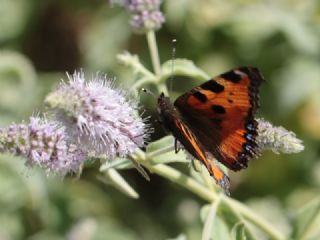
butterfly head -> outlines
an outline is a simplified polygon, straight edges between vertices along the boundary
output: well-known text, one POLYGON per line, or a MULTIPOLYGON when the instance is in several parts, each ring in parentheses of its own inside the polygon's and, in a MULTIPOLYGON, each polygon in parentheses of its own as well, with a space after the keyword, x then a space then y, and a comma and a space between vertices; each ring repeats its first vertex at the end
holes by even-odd
POLYGON ((169 97, 165 96, 163 92, 159 95, 157 102, 158 104, 158 112, 161 113, 164 111, 168 110, 173 109, 173 104, 171 102, 169 97))
POLYGON ((159 115, 159 121, 164 124, 172 121, 174 116, 176 115, 176 110, 169 97, 165 96, 164 93, 161 93, 158 98, 157 103, 157 108, 159 115))

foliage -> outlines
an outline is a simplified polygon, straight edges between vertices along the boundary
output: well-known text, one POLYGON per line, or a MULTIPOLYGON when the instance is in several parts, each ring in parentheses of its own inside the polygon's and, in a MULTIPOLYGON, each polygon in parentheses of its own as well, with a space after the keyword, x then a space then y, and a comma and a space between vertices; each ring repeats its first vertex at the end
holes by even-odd
POLYGON ((108 73, 108 77, 116 77, 115 85, 130 89, 135 96, 140 96, 142 104, 147 109, 145 115, 155 115, 155 100, 149 96, 140 94, 139 89, 145 87, 155 92, 168 91, 173 98, 210 77, 242 64, 258 66, 264 74, 267 82, 262 88, 260 116, 295 132, 305 143, 305 152, 293 155, 277 155, 266 151, 260 159, 250 161, 248 170, 230 175, 232 182, 231 198, 224 196, 212 181, 203 167, 196 162, 191 163, 182 151, 174 154, 172 137, 166 136, 151 117, 155 132, 145 151, 140 150, 126 158, 118 158, 112 161, 90 161, 85 165, 80 180, 73 176, 64 178, 48 177, 40 169, 26 170, 19 158, 1 154, 0 159, 0 239, 201 239, 319 239, 320 209, 319 195, 320 177, 319 152, 320 126, 320 83, 319 79, 320 33, 319 22, 320 8, 318 0, 272 1, 265 2, 257 1, 184 0, 164 1, 162 8, 167 21, 157 33, 149 32, 145 36, 132 34, 128 21, 128 14, 116 4, 107 4, 103 1, 73 1, 1 0, 0 41, 0 124, 4 126, 26 119, 34 112, 45 111, 42 103, 50 90, 56 87, 66 71, 82 68, 87 72, 103 71, 108 73), (172 38, 177 39, 174 66, 171 60, 172 53, 171 44, 172 38), (158 53, 149 49, 158 48, 158 53))

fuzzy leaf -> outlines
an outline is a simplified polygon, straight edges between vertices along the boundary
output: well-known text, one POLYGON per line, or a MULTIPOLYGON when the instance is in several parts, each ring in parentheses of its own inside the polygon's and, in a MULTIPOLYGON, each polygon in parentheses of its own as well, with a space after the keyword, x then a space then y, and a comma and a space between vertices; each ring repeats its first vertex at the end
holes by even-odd
POLYGON ((98 176, 98 179, 103 182, 107 184, 111 184, 120 191, 130 197, 135 199, 139 198, 139 195, 130 185, 115 169, 108 169, 108 170, 104 172, 104 176, 98 176))
POLYGON ((202 221, 205 222, 205 226, 203 231, 202 240, 221 239, 229 240, 230 238, 229 230, 227 225, 224 221, 225 217, 223 219, 218 215, 216 214, 219 206, 221 204, 217 204, 213 203, 213 204, 202 207, 200 214, 202 221), (210 224, 211 226, 208 225, 210 224))
POLYGON ((102 172, 112 168, 117 169, 129 169, 134 167, 133 163, 128 159, 126 158, 115 158, 115 159, 111 161, 107 161, 101 165, 100 170, 102 172))
POLYGON ((191 161, 187 159, 185 153, 184 155, 183 151, 178 151, 180 152, 176 153, 174 151, 170 151, 172 152, 165 153, 158 156, 153 157, 151 161, 154 164, 165 164, 175 162, 189 162, 191 161))
POLYGON ((168 239, 166 240, 187 240, 187 238, 185 234, 179 234, 177 237, 168 239))
POLYGON ((166 136, 156 141, 150 143, 146 148, 146 153, 148 153, 153 152, 158 150, 169 146, 173 146, 174 140, 172 136, 166 136))
POLYGON ((177 153, 174 152, 174 149, 173 144, 174 140, 172 136, 166 136, 159 140, 151 143, 147 146, 146 151, 148 156, 151 157, 151 162, 154 164, 160 164, 160 163, 164 164, 174 162, 189 162, 186 157, 185 153, 181 150, 177 153))
POLYGON ((174 62, 174 66, 172 69, 172 60, 166 61, 162 66, 161 77, 160 82, 164 82, 168 79, 173 75, 181 76, 185 76, 198 80, 205 81, 203 80, 208 80, 210 77, 202 70, 195 65, 192 61, 185 59, 175 59, 174 62))
POLYGON ((234 226, 231 231, 231 236, 232 240, 247 240, 246 234, 245 231, 245 227, 243 223, 241 222, 240 222, 235 225, 234 226))
POLYGON ((212 232, 211 238, 209 238, 209 240, 214 239, 220 239, 227 240, 231 239, 230 237, 229 230, 226 223, 221 218, 217 216, 213 221, 212 230, 211 234, 212 232))
POLYGON ((294 220, 293 225, 294 225, 293 236, 291 236, 295 239, 305 239, 305 237, 312 224, 318 215, 320 211, 320 199, 318 198, 310 202, 300 209, 298 211, 294 220))

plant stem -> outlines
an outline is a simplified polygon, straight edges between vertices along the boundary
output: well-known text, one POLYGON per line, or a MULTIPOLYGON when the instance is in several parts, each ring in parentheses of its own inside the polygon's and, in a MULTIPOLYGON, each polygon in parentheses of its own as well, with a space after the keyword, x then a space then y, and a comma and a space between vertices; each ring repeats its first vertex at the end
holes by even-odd
POLYGON ((138 56, 130 54, 129 52, 124 52, 126 53, 118 54, 117 57, 118 61, 124 65, 128 66, 129 67, 136 73, 141 73, 145 77, 150 79, 154 79, 155 77, 155 75, 147 69, 146 69, 144 65, 142 65, 138 57, 138 56))
POLYGON ((158 49, 155 36, 155 32, 153 31, 148 31, 146 35, 147 35, 147 40, 150 53, 153 67, 154 71, 157 76, 160 76, 161 73, 160 60, 158 52, 158 49))
POLYGON ((217 195, 215 192, 211 192, 205 187, 204 186, 193 179, 171 167, 163 164, 159 164, 155 165, 147 164, 147 162, 142 162, 141 164, 148 168, 151 172, 155 173, 180 185, 194 193, 199 196, 203 199, 209 202, 215 201, 217 197, 217 195))
POLYGON ((246 219, 248 220, 258 227, 266 233, 269 234, 270 237, 275 240, 282 240, 286 239, 284 235, 273 227, 273 226, 260 216, 247 207, 241 203, 231 198, 224 198, 225 203, 232 207, 233 209, 239 211, 237 212, 246 219))
MULTIPOLYGON (((149 170, 180 185, 187 189, 196 194, 203 199, 209 202, 217 201, 216 200, 218 196, 216 193, 209 190, 201 184, 184 174, 166 165, 159 164, 157 165, 145 165, 149 170)), ((258 227, 265 232, 275 240, 282 240, 286 238, 282 233, 277 230, 270 224, 268 222, 241 203, 231 198, 227 197, 223 198, 226 203, 232 205, 243 217, 247 219, 258 227)))
POLYGON ((157 44, 156 40, 155 33, 154 31, 148 31, 146 35, 147 36, 147 40, 152 63, 155 74, 158 78, 156 86, 159 93, 163 93, 168 96, 168 90, 166 85, 164 82, 160 83, 161 68, 160 61, 157 44))
POLYGON ((156 86, 158 90, 159 93, 164 93, 167 97, 169 95, 168 92, 167 85, 166 87, 165 83, 158 83, 156 86))
MULTIPOLYGON (((167 165, 162 164, 152 165, 146 157, 145 153, 142 150, 137 151, 134 159, 152 172, 172 181, 196 194, 201 198, 209 202, 213 202, 217 200, 218 196, 215 191, 211 191, 203 185, 196 181, 194 179, 167 165)), ((238 201, 228 197, 224 197, 223 200, 224 201, 235 209, 245 218, 269 235, 272 239, 277 240, 284 240, 285 236, 260 216, 238 201)))

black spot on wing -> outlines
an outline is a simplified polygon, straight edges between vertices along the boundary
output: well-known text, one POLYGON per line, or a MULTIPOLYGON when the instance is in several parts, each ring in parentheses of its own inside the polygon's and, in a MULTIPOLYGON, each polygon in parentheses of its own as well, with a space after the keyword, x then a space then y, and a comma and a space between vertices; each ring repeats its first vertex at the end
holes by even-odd
POLYGON ((224 91, 224 86, 220 84, 213 80, 211 80, 206 82, 199 86, 202 88, 202 89, 211 91, 215 93, 219 93, 223 91, 224 91))
MULTIPOLYGON (((256 139, 257 135, 257 129, 258 125, 255 119, 255 114, 259 106, 259 89, 261 85, 264 81, 263 77, 257 68, 251 67, 241 67, 236 70, 248 76, 249 81, 248 92, 250 103, 250 105, 247 111, 247 115, 245 121, 245 132, 243 136, 245 138, 245 142, 243 143, 241 151, 238 152, 237 158, 230 168, 235 171, 246 168, 249 160, 250 159, 259 155, 260 154, 257 143, 256 139)), ((226 80, 232 81, 232 77, 237 72, 233 72, 234 74, 229 74, 233 71, 226 73, 226 80)), ((233 92, 229 92, 229 96, 235 95, 233 92)), ((235 83, 240 81, 233 81, 235 83)), ((241 78, 240 74, 237 75, 241 78)))
POLYGON ((206 95, 205 95, 200 92, 195 92, 194 91, 193 96, 199 100, 200 102, 204 103, 208 100, 207 99, 206 95))
POLYGON ((226 112, 225 108, 220 105, 212 105, 211 108, 214 112, 218 114, 222 114, 226 113, 226 112))
POLYGON ((225 80, 230 81, 234 83, 239 83, 241 81, 241 77, 240 75, 236 73, 232 70, 232 71, 227 72, 220 75, 220 77, 224 78, 225 80))
POLYGON ((228 99, 229 104, 230 103, 233 103, 233 100, 232 99, 228 99))

